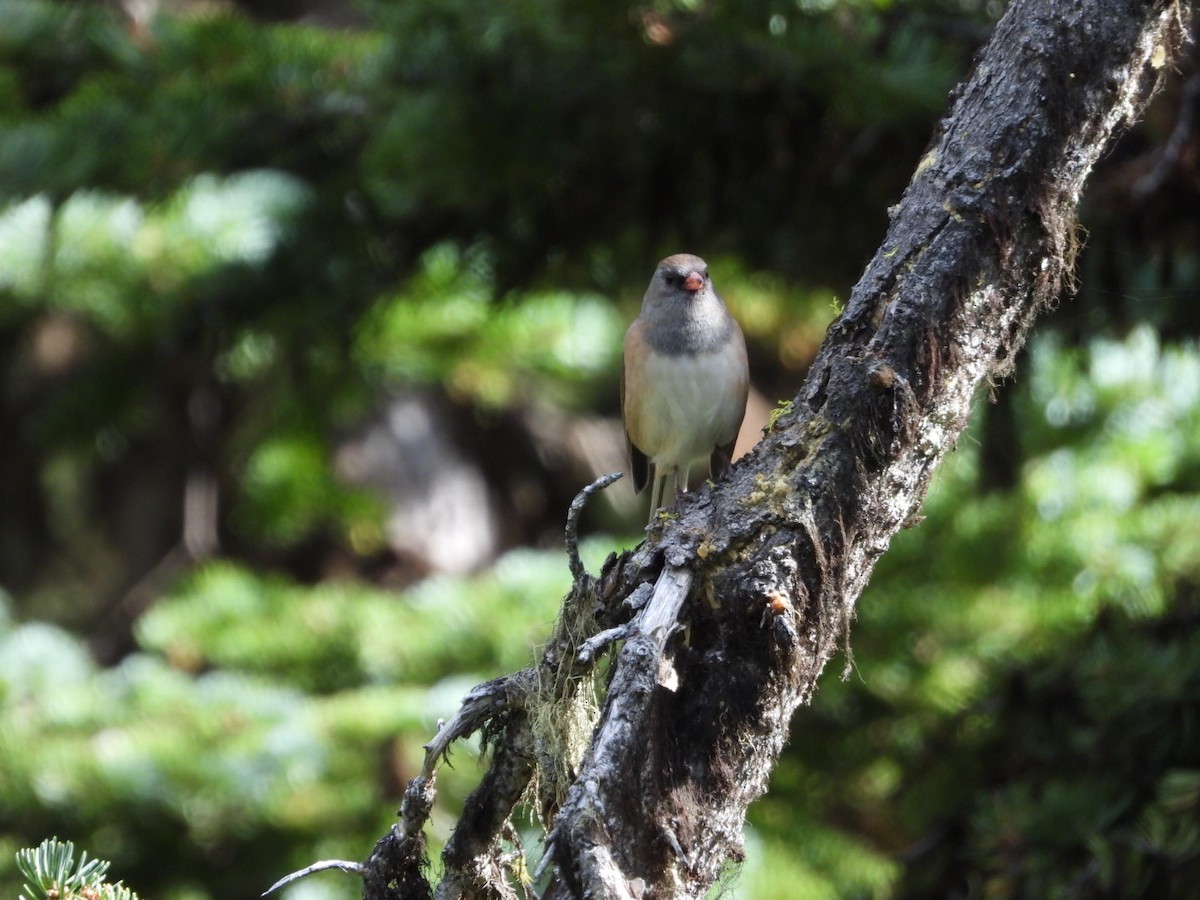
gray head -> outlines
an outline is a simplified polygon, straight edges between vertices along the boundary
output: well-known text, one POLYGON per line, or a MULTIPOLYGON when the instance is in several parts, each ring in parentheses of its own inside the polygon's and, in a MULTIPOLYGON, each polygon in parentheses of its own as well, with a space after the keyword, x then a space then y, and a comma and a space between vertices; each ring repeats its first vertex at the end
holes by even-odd
POLYGON ((641 316, 652 325, 646 335, 648 341, 657 351, 665 353, 702 352, 719 346, 727 340, 734 325, 725 307, 713 288, 705 260, 690 254, 675 254, 660 261, 644 296, 641 316))

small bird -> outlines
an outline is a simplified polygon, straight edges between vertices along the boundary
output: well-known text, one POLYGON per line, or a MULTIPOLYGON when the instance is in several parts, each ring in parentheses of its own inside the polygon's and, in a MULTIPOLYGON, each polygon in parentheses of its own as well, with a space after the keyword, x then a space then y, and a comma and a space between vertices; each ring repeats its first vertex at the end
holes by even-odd
POLYGON ((727 469, 745 411, 748 393, 748 365, 743 331, 714 290, 705 261, 691 254, 676 254, 661 260, 645 293, 640 314, 630 326, 624 338, 621 389, 622 415, 635 489, 639 494, 652 478, 650 524, 661 506, 667 477, 674 477, 676 497, 686 492, 691 465, 708 457, 710 477, 720 477, 727 469))

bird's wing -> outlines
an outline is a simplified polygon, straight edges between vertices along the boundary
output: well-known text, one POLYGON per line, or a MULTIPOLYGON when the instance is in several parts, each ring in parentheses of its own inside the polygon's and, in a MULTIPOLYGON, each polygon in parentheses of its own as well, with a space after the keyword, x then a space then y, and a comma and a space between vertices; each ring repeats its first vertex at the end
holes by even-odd
POLYGON ((730 394, 738 399, 734 406, 737 410, 736 423, 731 416, 725 433, 731 435, 728 441, 715 447, 710 458, 710 474, 714 479, 722 477, 729 468, 744 415, 749 391, 748 360, 744 337, 740 325, 730 316, 733 331, 731 342, 736 361, 735 370, 739 377, 730 385, 730 394))
POLYGON ((640 493, 649 482, 651 465, 648 458, 634 443, 630 435, 626 401, 626 389, 627 371, 631 361, 631 345, 640 342, 641 321, 636 319, 627 333, 624 345, 620 383, 620 398, 622 417, 627 448, 634 485, 635 493, 640 493))

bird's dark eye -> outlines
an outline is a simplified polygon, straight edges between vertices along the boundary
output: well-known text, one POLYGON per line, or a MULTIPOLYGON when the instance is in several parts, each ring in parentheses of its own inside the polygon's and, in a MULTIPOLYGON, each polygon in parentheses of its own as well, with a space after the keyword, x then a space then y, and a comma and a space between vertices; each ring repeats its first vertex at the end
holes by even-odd
POLYGON ((677 283, 677 279, 675 275, 669 273, 665 273, 664 276, 665 283, 669 286, 673 286, 677 283))

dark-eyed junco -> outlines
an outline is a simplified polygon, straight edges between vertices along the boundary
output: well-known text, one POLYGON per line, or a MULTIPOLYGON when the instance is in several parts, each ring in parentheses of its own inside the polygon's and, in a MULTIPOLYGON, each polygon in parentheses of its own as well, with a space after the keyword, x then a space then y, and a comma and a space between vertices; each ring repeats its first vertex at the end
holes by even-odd
POLYGON ((745 411, 748 393, 748 370, 745 343, 741 329, 714 290, 705 261, 691 254, 676 254, 661 261, 644 296, 641 312, 625 334, 621 387, 621 406, 635 489, 640 494, 652 476, 650 522, 662 503, 663 489, 668 477, 674 476, 676 495, 686 492, 690 466, 707 457, 711 477, 718 477, 726 471, 745 411))

